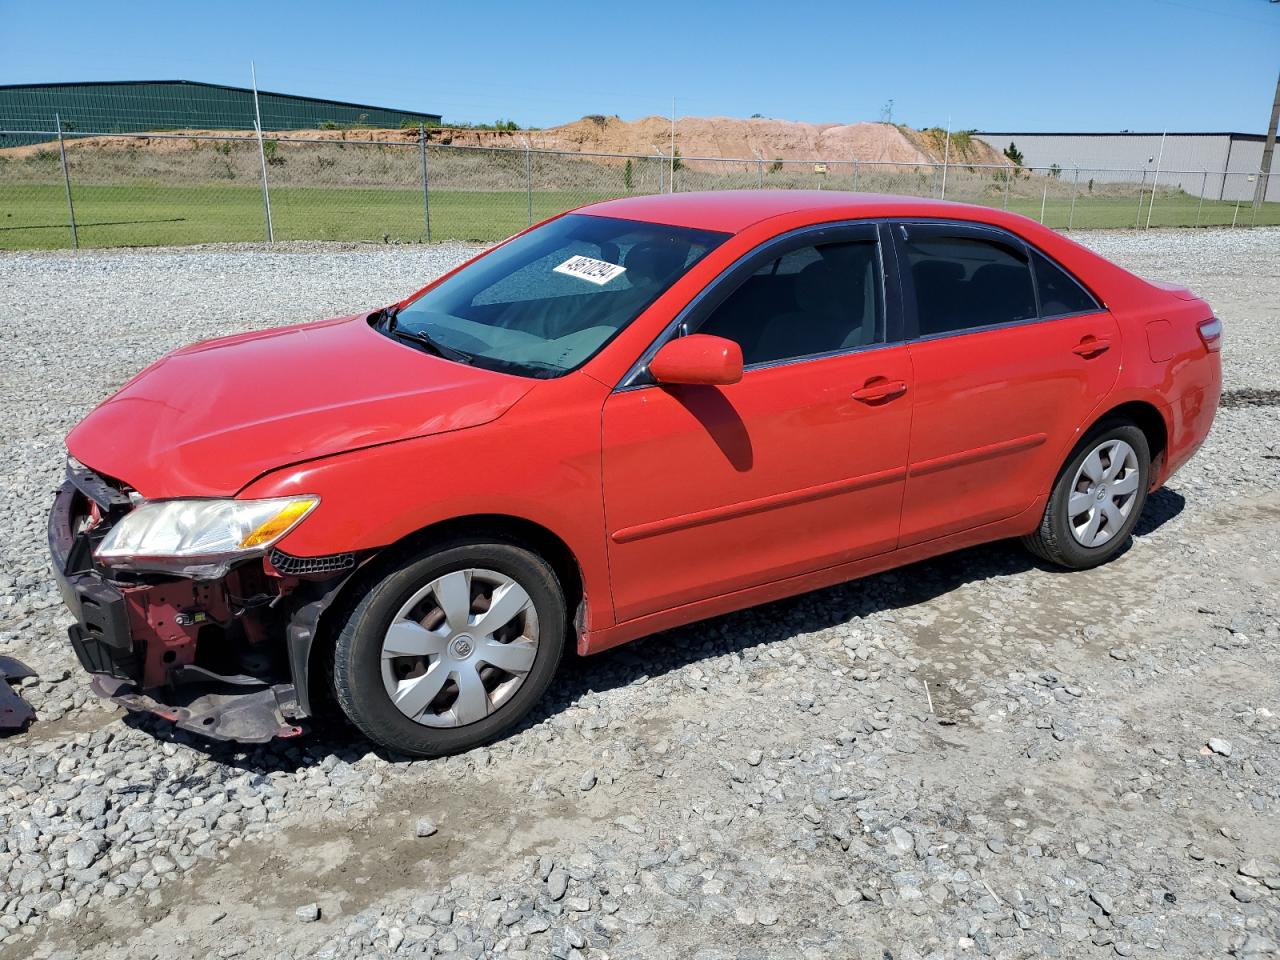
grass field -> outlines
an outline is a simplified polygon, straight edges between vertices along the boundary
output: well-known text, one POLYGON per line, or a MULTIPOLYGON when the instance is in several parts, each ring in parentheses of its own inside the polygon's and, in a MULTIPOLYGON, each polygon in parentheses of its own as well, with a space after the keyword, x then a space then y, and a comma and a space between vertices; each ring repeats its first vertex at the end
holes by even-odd
MULTIPOLYGON (((262 197, 258 188, 245 185, 172 186, 134 182, 121 186, 77 185, 73 194, 81 247, 141 246, 264 240, 265 236, 262 197)), ((270 192, 276 240, 421 241, 424 237, 422 193, 411 189, 280 186, 270 192)), ((523 191, 432 191, 430 195, 431 239, 499 240, 528 225, 528 195, 523 191)), ((0 249, 57 249, 71 246, 65 187, 60 183, 35 184, 0 185, 0 249)), ((1267 203, 1255 217, 1250 205, 1199 200, 1186 194, 1159 195, 1150 225, 1176 227, 1223 225, 1280 225, 1280 203, 1267 203)), ((1044 222, 1054 228, 1116 228, 1147 224, 1147 203, 1139 207, 1136 191, 1132 198, 1078 197, 1072 214, 1070 200, 1055 198, 1046 203, 1044 222)), ((535 191, 532 196, 532 217, 537 220, 569 208, 612 196, 584 191, 535 191)), ((1039 220, 1041 211, 1039 199, 1013 197, 1009 209, 1039 220)))

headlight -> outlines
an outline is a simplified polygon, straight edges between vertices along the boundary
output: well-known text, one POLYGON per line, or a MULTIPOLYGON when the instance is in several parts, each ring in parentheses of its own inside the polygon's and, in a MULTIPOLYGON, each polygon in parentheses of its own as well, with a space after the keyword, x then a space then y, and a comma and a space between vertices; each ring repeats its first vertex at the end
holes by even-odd
POLYGON ((99 559, 109 563, 139 559, 212 560, 259 554, 295 527, 320 501, 315 495, 261 500, 225 500, 199 499, 144 502, 126 515, 111 529, 94 553, 99 559))

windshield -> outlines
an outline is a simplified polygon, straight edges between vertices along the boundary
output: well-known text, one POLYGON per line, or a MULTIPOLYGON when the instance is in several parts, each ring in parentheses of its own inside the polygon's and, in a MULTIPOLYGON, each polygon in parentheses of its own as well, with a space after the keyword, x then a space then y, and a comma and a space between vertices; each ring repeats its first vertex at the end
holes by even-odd
POLYGON ((558 376, 584 363, 664 292, 694 264, 727 238, 726 234, 580 214, 563 216, 510 242, 452 276, 398 311, 392 328, 399 334, 418 334, 434 343, 444 355, 480 366, 543 378, 558 376))

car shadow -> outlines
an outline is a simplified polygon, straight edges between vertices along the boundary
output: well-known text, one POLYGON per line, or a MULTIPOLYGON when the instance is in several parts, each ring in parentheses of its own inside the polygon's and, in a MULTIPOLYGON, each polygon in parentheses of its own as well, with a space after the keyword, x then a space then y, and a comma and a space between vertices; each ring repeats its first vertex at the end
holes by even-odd
MULTIPOLYGON (((678 670, 693 662, 768 645, 889 610, 908 608, 942 596, 972 582, 1018 574, 1034 568, 1069 576, 1070 572, 1041 562, 1015 541, 1007 540, 961 550, 860 579, 665 631, 589 657, 567 657, 548 693, 516 730, 523 731, 566 711, 584 698, 678 670)), ((123 722, 164 741, 184 744, 223 764, 261 774, 281 771, 290 772, 326 763, 332 757, 351 764, 370 752, 395 763, 422 762, 372 745, 344 722, 322 722, 297 740, 279 740, 260 745, 235 744, 208 740, 179 730, 168 723, 148 715, 128 713, 123 722)), ((1133 534, 1140 539, 1150 535, 1184 511, 1185 499, 1175 491, 1161 489, 1150 496, 1133 534)))

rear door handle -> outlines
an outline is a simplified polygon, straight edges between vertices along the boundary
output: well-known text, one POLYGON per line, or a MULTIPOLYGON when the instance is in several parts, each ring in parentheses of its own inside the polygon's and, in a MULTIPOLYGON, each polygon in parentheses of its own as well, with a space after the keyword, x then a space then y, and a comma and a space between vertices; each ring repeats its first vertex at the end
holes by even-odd
POLYGON ((1079 344, 1072 348, 1072 352, 1084 358, 1089 358, 1100 355, 1110 349, 1111 343, 1110 339, 1098 338, 1091 335, 1083 338, 1079 344))
POLYGON ((903 395, 908 389, 905 381, 897 380, 874 379, 852 393, 852 398, 864 402, 872 402, 890 400, 903 395))

